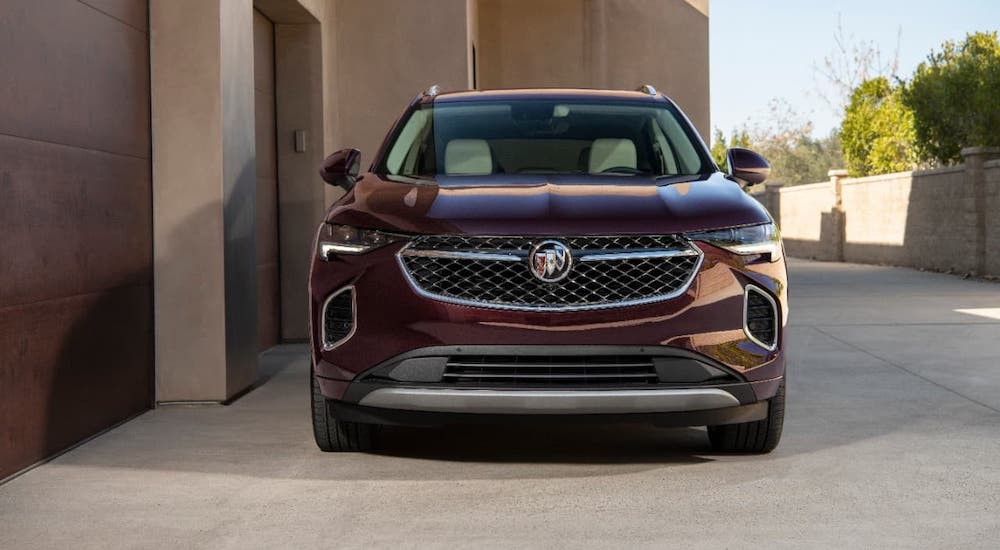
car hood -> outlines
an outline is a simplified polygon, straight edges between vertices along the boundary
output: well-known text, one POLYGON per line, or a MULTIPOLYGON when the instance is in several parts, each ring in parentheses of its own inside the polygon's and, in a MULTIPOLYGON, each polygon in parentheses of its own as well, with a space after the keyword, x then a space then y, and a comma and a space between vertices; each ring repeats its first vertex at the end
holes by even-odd
POLYGON ((702 176, 695 180, 670 183, 645 177, 545 175, 521 175, 478 177, 440 177, 435 181, 385 177, 369 173, 364 175, 347 195, 331 207, 327 217, 328 222, 368 228, 413 233, 502 235, 567 235, 571 234, 674 233, 767 222, 770 218, 763 206, 720 173, 702 176))

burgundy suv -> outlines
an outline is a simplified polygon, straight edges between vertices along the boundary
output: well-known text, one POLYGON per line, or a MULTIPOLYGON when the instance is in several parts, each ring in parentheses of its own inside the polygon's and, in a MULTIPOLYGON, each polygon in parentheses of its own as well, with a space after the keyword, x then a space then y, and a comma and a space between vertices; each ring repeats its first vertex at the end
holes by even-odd
POLYGON ((320 172, 324 180, 348 190, 330 209, 318 232, 311 274, 312 404, 315 439, 323 451, 366 450, 382 424, 432 425, 459 422, 539 422, 545 420, 628 420, 667 426, 707 426, 711 446, 720 451, 769 452, 778 444, 782 429, 785 391, 784 328, 787 315, 786 273, 779 234, 768 212, 741 188, 765 180, 770 169, 764 158, 742 148, 728 151, 728 173, 721 173, 688 119, 672 101, 647 85, 634 92, 556 89, 442 93, 435 87, 417 97, 394 125, 367 173, 360 173, 360 152, 346 149, 329 156, 320 172))

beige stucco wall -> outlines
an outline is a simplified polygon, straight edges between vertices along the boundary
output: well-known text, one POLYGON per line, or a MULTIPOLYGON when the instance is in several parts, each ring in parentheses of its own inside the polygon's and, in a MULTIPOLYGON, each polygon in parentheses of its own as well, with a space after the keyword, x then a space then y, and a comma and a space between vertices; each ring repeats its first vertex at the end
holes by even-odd
POLYGON ((478 49, 480 53, 480 88, 552 87, 579 87, 629 89, 648 83, 672 98, 688 115, 704 137, 709 132, 709 50, 708 1, 690 2, 682 0, 617 0, 613 2, 594 0, 478 0, 479 14, 478 49))
POLYGON ((392 123, 416 95, 435 82, 446 89, 466 89, 469 81, 469 66, 467 34, 468 4, 466 0, 436 0, 429 2, 414 2, 402 0, 334 0, 333 50, 324 62, 329 75, 327 93, 334 93, 335 122, 327 152, 346 147, 361 149, 365 166, 370 162, 392 123))

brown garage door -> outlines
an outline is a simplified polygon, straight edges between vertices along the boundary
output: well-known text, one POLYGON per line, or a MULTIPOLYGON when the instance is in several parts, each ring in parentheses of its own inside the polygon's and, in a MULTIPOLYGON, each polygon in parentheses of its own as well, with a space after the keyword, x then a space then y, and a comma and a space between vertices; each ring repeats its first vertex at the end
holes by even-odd
POLYGON ((3 0, 0 12, 0 252, 0 479, 150 406, 152 399, 151 205, 148 37, 145 0, 103 2, 101 11, 76 0, 3 0))
POLYGON ((256 215, 257 270, 258 290, 258 337, 259 349, 266 349, 278 343, 280 338, 280 302, 277 175, 275 131, 276 133, 274 70, 274 24, 256 9, 254 15, 254 83, 255 93, 257 177, 256 215))

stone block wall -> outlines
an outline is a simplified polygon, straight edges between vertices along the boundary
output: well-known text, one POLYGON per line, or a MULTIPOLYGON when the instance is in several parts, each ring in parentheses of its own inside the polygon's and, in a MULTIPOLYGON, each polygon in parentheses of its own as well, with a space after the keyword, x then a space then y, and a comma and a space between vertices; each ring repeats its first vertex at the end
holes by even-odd
POLYGON ((788 255, 795 257, 905 266, 966 273, 1000 275, 1000 159, 1000 149, 970 148, 963 151, 966 161, 964 165, 859 178, 846 178, 842 171, 831 171, 830 182, 791 187, 770 184, 765 191, 756 195, 778 220, 788 255))

